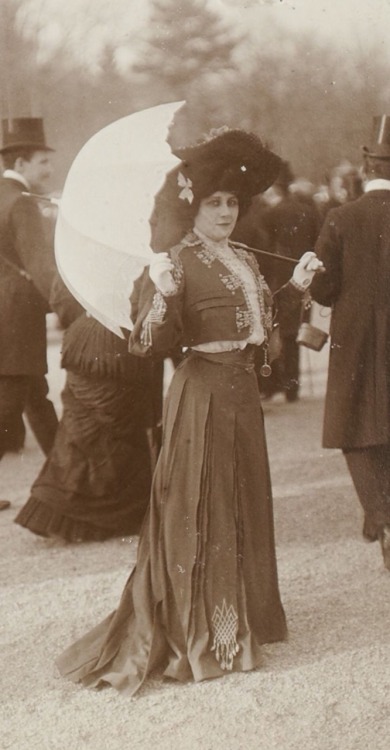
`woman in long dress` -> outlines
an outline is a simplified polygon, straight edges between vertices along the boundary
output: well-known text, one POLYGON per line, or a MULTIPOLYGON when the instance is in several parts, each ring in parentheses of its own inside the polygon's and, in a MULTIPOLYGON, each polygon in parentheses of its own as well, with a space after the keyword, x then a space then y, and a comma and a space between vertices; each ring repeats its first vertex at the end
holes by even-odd
POLYGON ((149 502, 152 473, 148 434, 160 420, 158 398, 162 385, 162 363, 132 355, 128 351, 128 344, 92 317, 88 316, 59 279, 55 278, 50 302, 66 330, 62 348, 62 365, 66 370, 66 381, 62 395, 63 411, 52 449, 31 488, 30 497, 15 518, 15 522, 37 535, 69 542, 102 541, 111 538, 138 534, 149 502))
MULTIPOLYGON (((165 403, 162 447, 153 480, 150 508, 140 535, 137 563, 126 585, 118 609, 61 655, 57 662, 62 674, 87 686, 111 685, 132 696, 152 671, 159 670, 164 676, 182 681, 219 677, 227 672, 251 670, 261 666, 261 645, 286 638, 286 623, 278 588, 270 478, 261 404, 254 367, 255 347, 262 347, 267 372, 267 346, 272 324, 272 298, 252 253, 228 241, 238 217, 249 206, 251 196, 266 189, 277 177, 280 161, 255 135, 239 130, 222 129, 201 144, 178 152, 183 162, 167 176, 166 182, 156 201, 152 224, 154 248, 163 249, 169 244, 170 222, 174 238, 182 230, 182 240, 168 252, 158 252, 150 267, 130 342, 130 351, 145 356, 175 347, 179 342, 187 354, 175 371, 165 403)), ((306 253, 294 271, 294 278, 278 293, 279 318, 299 303, 318 263, 313 253, 306 253)))

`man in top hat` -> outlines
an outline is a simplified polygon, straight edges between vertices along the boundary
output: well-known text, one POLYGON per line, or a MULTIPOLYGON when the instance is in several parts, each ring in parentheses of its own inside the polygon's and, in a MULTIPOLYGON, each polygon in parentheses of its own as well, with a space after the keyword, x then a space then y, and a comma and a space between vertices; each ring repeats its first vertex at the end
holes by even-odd
POLYGON ((372 143, 363 149, 366 180, 364 195, 328 212, 315 249, 325 266, 326 272, 315 278, 311 287, 311 294, 321 305, 332 306, 331 343, 323 438, 325 447, 342 449, 365 516, 363 534, 367 540, 380 540, 385 567, 390 570, 390 331, 389 323, 390 296, 390 115, 374 117, 372 143))
MULTIPOLYGON (((48 453, 52 444, 57 425, 57 417, 52 403, 47 398, 48 389, 45 376, 47 371, 46 350, 46 313, 50 311, 47 302, 55 269, 54 255, 48 244, 41 214, 35 199, 24 195, 24 192, 43 193, 47 182, 52 173, 50 158, 51 148, 46 144, 42 120, 38 118, 18 118, 2 122, 3 145, 0 150, 5 170, 0 181, 0 458, 10 447, 9 440, 20 426, 22 414, 25 410, 33 431, 44 452, 48 453)), ((0 508, 8 506, 6 500, 0 508)))

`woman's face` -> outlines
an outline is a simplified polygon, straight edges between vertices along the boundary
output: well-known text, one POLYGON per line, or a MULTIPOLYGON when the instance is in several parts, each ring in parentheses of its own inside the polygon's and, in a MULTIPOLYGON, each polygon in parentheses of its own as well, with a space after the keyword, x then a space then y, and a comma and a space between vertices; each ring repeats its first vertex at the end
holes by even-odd
POLYGON ((239 209, 238 197, 233 193, 221 191, 217 191, 200 202, 199 209, 195 219, 194 225, 199 231, 210 239, 217 242, 227 239, 233 231, 238 217, 239 209))

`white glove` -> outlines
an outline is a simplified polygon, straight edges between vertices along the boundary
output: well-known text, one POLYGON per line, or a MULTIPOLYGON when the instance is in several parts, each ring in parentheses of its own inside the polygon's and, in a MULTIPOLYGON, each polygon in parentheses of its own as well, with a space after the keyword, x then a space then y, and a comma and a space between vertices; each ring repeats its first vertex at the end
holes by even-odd
POLYGON ((303 288, 309 287, 316 272, 324 270, 323 263, 317 257, 315 253, 311 251, 306 251, 300 259, 294 270, 292 278, 297 285, 303 288))
POLYGON ((176 292, 176 286, 172 274, 174 266, 167 252, 161 252, 154 255, 151 261, 149 269, 149 275, 158 290, 164 295, 169 295, 176 292))

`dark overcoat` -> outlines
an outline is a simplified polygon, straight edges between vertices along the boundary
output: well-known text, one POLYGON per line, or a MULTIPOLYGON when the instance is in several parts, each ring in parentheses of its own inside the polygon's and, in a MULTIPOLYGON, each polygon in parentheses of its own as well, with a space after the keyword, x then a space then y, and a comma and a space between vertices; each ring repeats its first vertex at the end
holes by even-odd
MULTIPOLYGON (((292 195, 282 199, 278 204, 265 210, 262 217, 262 226, 268 238, 268 249, 276 255, 290 256, 298 260, 307 250, 312 250, 318 237, 321 225, 320 216, 314 201, 310 199, 300 199, 292 195)), ((291 273, 291 265, 280 261, 275 261, 272 265, 272 271, 267 281, 272 291, 278 289, 289 280, 291 273)))
POLYGON ((325 408, 323 440, 324 447, 332 448, 353 449, 388 443, 390 434, 389 412, 389 350, 390 256, 390 190, 375 190, 366 193, 361 198, 332 210, 328 214, 316 245, 316 251, 325 264, 326 272, 315 277, 311 289, 313 298, 322 305, 332 306, 330 358, 325 408))
POLYGON ((46 351, 46 313, 49 309, 47 303, 55 268, 54 254, 48 245, 39 208, 34 200, 22 194, 25 189, 22 183, 9 178, 0 178, 0 375, 39 375, 47 372, 46 351), (28 272, 28 280, 21 272, 28 272))

